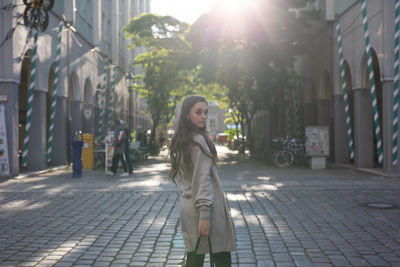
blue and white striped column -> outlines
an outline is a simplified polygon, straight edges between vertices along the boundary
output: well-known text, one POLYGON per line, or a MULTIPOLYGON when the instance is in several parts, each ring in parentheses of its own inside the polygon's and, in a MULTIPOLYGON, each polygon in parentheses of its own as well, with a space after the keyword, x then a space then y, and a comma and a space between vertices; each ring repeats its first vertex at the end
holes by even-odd
POLYGON ((394 48, 394 79, 393 102, 393 126, 392 149, 392 165, 396 165, 398 162, 398 128, 399 94, 400 90, 399 85, 399 77, 400 55, 400 0, 395 0, 395 25, 394 48))
POLYGON ((51 163, 52 157, 53 138, 55 119, 57 94, 57 90, 59 78, 59 69, 61 54, 61 44, 63 25, 63 21, 60 21, 59 25, 58 40, 57 44, 55 68, 54 72, 53 91, 51 106, 50 117, 50 121, 48 137, 47 161, 51 163))
POLYGON ((38 30, 34 36, 33 53, 31 66, 30 85, 28 91, 28 98, 27 113, 25 129, 25 135, 23 148, 22 161, 22 166, 25 167, 27 166, 27 162, 28 150, 30 135, 31 122, 33 103, 34 94, 35 82, 37 58, 38 33, 38 30))
POLYGON ((341 81, 343 92, 344 103, 345 109, 345 115, 347 131, 348 143, 350 154, 351 161, 352 160, 354 160, 354 148, 352 132, 350 110, 348 93, 347 88, 345 70, 344 65, 343 50, 342 43, 342 39, 340 27, 339 20, 336 20, 337 41, 338 47, 339 60, 341 76, 341 81))
POLYGON ((105 98, 107 82, 107 73, 109 66, 108 67, 109 62, 107 60, 104 62, 103 75, 103 82, 101 92, 99 110, 99 121, 97 131, 97 141, 100 142, 102 137, 103 137, 104 119, 105 107, 105 98))
POLYGON ((370 38, 368 26, 368 20, 366 6, 366 0, 361 0, 361 4, 363 20, 364 34, 366 47, 368 67, 369 74, 369 78, 371 89, 372 103, 375 132, 376 142, 378 154, 378 159, 380 164, 383 164, 383 156, 382 143, 380 126, 378 110, 378 106, 376 94, 376 88, 372 60, 371 51, 370 38))

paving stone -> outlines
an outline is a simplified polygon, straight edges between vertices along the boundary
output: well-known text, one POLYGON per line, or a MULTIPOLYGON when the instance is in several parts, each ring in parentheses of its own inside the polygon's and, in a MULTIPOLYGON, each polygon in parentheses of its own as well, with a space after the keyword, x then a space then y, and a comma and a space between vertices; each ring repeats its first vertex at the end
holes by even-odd
MULTIPOLYGON (((158 179, 164 181, 158 186, 129 187, 130 182, 116 177, 111 180, 98 170, 85 172, 85 180, 71 180, 70 174, 62 172, 36 177, 5 181, 0 189, 0 203, 2 210, 0 224, 0 266, 12 263, 28 266, 52 264, 60 266, 178 266, 184 259, 185 251, 179 218, 179 189, 168 182, 165 164, 153 160, 148 164, 138 167, 133 183, 145 183, 153 180, 154 167, 160 169, 158 179), (23 205, 7 205, 7 200, 11 203, 35 202, 39 205, 26 212, 23 205), (47 189, 33 189, 40 183, 47 189), (51 190, 62 187, 66 190, 51 190), (43 202, 46 206, 41 208, 43 202)), ((318 172, 306 169, 277 169, 244 160, 232 165, 229 161, 223 162, 220 175, 228 196, 228 204, 235 214, 233 218, 238 249, 232 253, 233 266, 317 266, 321 267, 336 266, 400 266, 400 240, 395 238, 400 229, 396 219, 400 217, 400 209, 380 211, 359 207, 358 203, 375 201, 400 202, 400 184, 397 179, 374 177, 349 170, 329 169, 318 172), (263 190, 259 176, 271 177, 265 183, 272 185, 279 182, 282 186, 277 190, 263 190)))

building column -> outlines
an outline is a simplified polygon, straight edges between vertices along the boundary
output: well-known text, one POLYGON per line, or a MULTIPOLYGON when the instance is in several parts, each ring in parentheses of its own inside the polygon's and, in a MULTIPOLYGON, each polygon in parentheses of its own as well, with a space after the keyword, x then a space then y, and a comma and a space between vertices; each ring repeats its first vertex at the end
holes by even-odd
POLYGON ((119 56, 119 19, 118 4, 119 0, 112 0, 112 14, 111 19, 112 17, 111 26, 111 32, 112 40, 111 56, 112 60, 113 60, 118 62, 119 56))
POLYGON ((64 1, 64 15, 67 22, 71 22, 73 26, 74 25, 76 21, 75 12, 75 0, 70 0, 72 1, 64 1))
POLYGON ((359 168, 374 168, 374 155, 373 157, 374 149, 374 133, 373 118, 372 120, 373 113, 371 103, 371 95, 370 90, 357 88, 359 89, 353 89, 354 99, 354 133, 355 155, 355 166, 359 168))
POLYGON ((304 103, 303 107, 304 111, 304 128, 308 126, 313 126, 317 125, 317 107, 316 103, 304 103))
POLYGON ((330 126, 330 100, 328 99, 318 99, 317 102, 317 109, 316 116, 317 124, 320 126, 330 126))
MULTIPOLYGON (((343 95, 334 95, 333 98, 334 126, 333 124, 333 136, 334 140, 333 142, 334 158, 334 162, 339 163, 350 163, 350 151, 348 143, 347 129, 344 108, 344 102, 343 95)), ((352 129, 353 133, 354 135, 354 129, 352 129)))
MULTIPOLYGON (((385 173, 400 173, 400 165, 399 160, 396 166, 392 166, 392 155, 393 133, 393 93, 394 85, 393 81, 394 69, 394 36, 393 34, 395 30, 394 19, 394 15, 395 5, 394 1, 384 1, 382 5, 383 7, 383 22, 382 26, 383 30, 383 46, 385 58, 382 61, 383 67, 381 70, 383 96, 382 119, 383 134, 382 138, 383 144, 383 168, 385 173)), ((398 151, 398 153, 398 159, 400 156, 398 151)), ((400 140, 398 136, 398 142, 400 140)))
POLYGON ((67 163, 67 146, 69 145, 69 141, 67 141, 67 98, 63 96, 57 96, 57 100, 55 117, 53 149, 53 152, 51 165, 54 166, 63 165, 67 163))
MULTIPOLYGON (((383 98, 382 100, 383 104, 382 109, 383 114, 382 115, 382 125, 383 129, 381 131, 383 132, 382 136, 383 148, 383 167, 385 173, 400 173, 399 162, 396 166, 392 166, 392 153, 393 131, 393 79, 385 81, 382 81, 383 98)), ((398 136, 398 141, 400 140, 398 136)))
POLYGON ((101 31, 101 24, 102 22, 101 17, 102 19, 101 12, 101 1, 93 1, 93 44, 96 46, 100 46, 101 38, 102 40, 101 31))
POLYGON ((27 166, 28 170, 41 170, 46 168, 47 164, 47 134, 46 130, 47 126, 46 117, 46 92, 35 90, 34 93, 32 113, 31 129, 30 134, 30 141, 28 147, 28 161, 27 166))
POLYGON ((78 100, 69 100, 70 102, 70 112, 72 120, 71 123, 71 134, 72 134, 76 131, 82 131, 82 102, 78 100))
MULTIPOLYGON (((131 63, 130 58, 131 60, 131 50, 127 48, 128 44, 128 41, 125 37, 124 40, 124 45, 125 49, 124 50, 125 66, 122 66, 126 69, 125 70, 129 72, 131 63)), ((131 11, 131 1, 125 1, 124 9, 125 19, 124 24, 127 25, 129 24, 131 11)), ((123 35, 123 32, 122 33, 123 35)))

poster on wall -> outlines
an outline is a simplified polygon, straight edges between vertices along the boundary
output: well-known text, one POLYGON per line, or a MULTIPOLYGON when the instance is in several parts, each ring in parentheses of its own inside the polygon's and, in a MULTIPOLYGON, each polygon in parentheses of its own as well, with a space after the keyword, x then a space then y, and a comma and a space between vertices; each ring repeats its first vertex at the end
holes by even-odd
POLYGON ((329 156, 329 127, 327 126, 308 126, 305 133, 306 139, 306 151, 308 156, 329 156))
POLYGON ((0 176, 7 176, 10 174, 9 169, 9 158, 8 154, 7 137, 6 129, 5 116, 5 109, 4 105, 0 105, 0 176))

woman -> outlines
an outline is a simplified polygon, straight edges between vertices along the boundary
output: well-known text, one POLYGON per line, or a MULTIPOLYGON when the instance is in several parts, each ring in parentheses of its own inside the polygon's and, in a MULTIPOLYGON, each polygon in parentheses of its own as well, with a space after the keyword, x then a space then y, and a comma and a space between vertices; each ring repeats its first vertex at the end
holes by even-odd
POLYGON ((169 153, 171 160, 170 178, 174 183, 179 182, 182 190, 180 217, 187 255, 186 267, 203 266, 205 253, 209 253, 208 235, 210 237, 212 252, 212 257, 217 267, 224 266, 231 266, 231 252, 235 249, 234 231, 227 203, 218 175, 215 164, 218 156, 214 145, 209 138, 206 129, 206 122, 208 111, 208 104, 205 98, 201 96, 187 96, 183 102, 181 112, 170 147, 169 153), (197 254, 195 251, 197 240, 201 236, 197 254))

